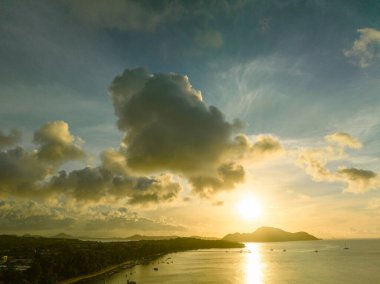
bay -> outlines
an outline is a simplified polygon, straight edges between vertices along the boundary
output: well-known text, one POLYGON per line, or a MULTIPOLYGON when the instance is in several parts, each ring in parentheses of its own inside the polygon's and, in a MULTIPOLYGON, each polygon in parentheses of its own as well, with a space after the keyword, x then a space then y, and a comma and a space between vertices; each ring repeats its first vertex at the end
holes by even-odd
POLYGON ((313 241, 266 243, 245 243, 246 247, 242 250, 238 249, 211 249, 181 252, 166 255, 146 265, 140 265, 106 276, 81 282, 95 284, 126 284, 128 279, 135 281, 139 284, 162 283, 177 283, 181 284, 196 283, 318 283, 380 283, 380 240, 347 240, 348 249, 344 249, 346 241, 340 240, 329 240, 313 241))

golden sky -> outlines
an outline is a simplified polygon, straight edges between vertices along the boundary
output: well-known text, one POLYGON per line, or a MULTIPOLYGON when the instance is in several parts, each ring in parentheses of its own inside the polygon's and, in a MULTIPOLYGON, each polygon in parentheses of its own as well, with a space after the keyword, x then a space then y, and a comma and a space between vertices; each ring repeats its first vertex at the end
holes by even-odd
POLYGON ((379 49, 380 45, 379 4, 348 3, 340 1, 318 5, 312 1, 283 1, 281 6, 275 1, 222 1, 216 5, 202 2, 190 4, 185 1, 135 1, 131 0, 99 1, 41 1, 32 5, 26 1, 1 3, 0 32, 0 99, 0 233, 52 235, 62 231, 77 236, 127 236, 138 233, 148 235, 221 236, 235 232, 251 232, 261 226, 273 226, 289 231, 305 231, 322 238, 375 237, 380 236, 380 148, 379 49))

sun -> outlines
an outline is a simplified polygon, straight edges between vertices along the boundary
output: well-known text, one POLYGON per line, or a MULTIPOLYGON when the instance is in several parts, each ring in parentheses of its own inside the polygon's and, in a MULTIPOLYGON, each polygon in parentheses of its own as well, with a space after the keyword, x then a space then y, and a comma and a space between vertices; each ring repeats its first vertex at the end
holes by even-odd
POLYGON ((247 198, 241 199, 237 204, 236 206, 239 214, 242 219, 249 221, 255 220, 262 216, 262 207, 260 202, 253 198, 249 197, 247 198))

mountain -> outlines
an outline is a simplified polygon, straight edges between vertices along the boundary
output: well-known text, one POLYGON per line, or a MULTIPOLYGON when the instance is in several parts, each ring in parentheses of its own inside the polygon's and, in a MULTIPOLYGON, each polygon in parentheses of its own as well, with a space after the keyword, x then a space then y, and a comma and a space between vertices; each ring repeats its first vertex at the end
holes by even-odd
POLYGON ((222 238, 222 240, 226 240, 236 242, 270 242, 293 241, 318 240, 318 238, 305 232, 301 232, 291 233, 277 228, 269 227, 260 227, 255 232, 251 233, 239 233, 229 234, 222 238))
POLYGON ((130 236, 122 239, 132 241, 147 240, 166 240, 178 238, 178 236, 151 236, 139 235, 138 234, 130 236))
POLYGON ((51 236, 51 238, 55 238, 66 239, 76 239, 76 237, 63 233, 59 233, 53 236, 51 236))

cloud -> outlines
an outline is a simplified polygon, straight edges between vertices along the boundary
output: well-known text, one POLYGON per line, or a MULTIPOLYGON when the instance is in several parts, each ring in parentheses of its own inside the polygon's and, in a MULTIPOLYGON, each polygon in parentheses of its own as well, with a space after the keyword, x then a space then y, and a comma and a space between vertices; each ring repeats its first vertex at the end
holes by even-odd
POLYGON ((244 158, 252 162, 256 162, 271 158, 285 153, 285 150, 281 144, 278 138, 272 135, 267 134, 263 134, 257 135, 253 142, 246 134, 239 134, 234 138, 235 142, 233 145, 232 149, 239 157, 244 158))
POLYGON ((53 172, 53 167, 39 160, 39 159, 35 152, 30 153, 21 147, 19 147, 0 152, 0 194, 8 194, 18 196, 30 196, 37 195, 41 192, 38 192, 39 182, 42 182, 47 176, 53 172))
POLYGON ((295 163, 304 169, 307 174, 311 176, 313 180, 321 182, 338 182, 343 183, 346 185, 343 191, 351 193, 363 193, 380 188, 380 180, 377 173, 369 170, 360 169, 352 167, 348 168, 342 166, 335 170, 329 168, 329 163, 333 161, 339 161, 346 157, 345 148, 346 147, 357 149, 362 147, 361 142, 347 133, 338 132, 330 135, 325 136, 325 141, 331 144, 321 148, 301 149, 296 151, 296 158, 295 163))
POLYGON ((34 141, 40 146, 30 152, 19 146, 11 149, 7 149, 0 152, 0 195, 21 198, 44 199, 52 197, 61 197, 87 203, 115 199, 124 199, 129 204, 143 206, 174 201, 183 187, 169 174, 161 174, 150 177, 144 176, 138 176, 130 174, 126 163, 125 149, 107 149, 101 155, 101 165, 94 167, 87 167, 77 170, 57 172, 59 166, 68 161, 72 160, 81 159, 86 156, 84 152, 77 143, 77 139, 70 133, 67 123, 60 121, 55 121, 44 125, 34 133, 34 141))
POLYGON ((201 92, 192 87, 187 76, 172 73, 150 74, 143 67, 126 71, 114 79, 110 87, 110 92, 119 130, 125 133, 119 149, 106 149, 99 155, 100 161, 96 166, 70 170, 60 170, 67 162, 75 160, 84 160, 86 154, 81 145, 83 141, 71 133, 68 124, 63 121, 48 122, 34 132, 33 140, 36 147, 30 150, 19 147, 7 148, 19 140, 20 133, 12 130, 8 135, 1 133, 2 144, 5 148, 0 151, 0 196, 17 200, 2 206, 2 215, 11 221, 2 223, 4 227, 10 230, 25 229, 35 227, 37 231, 52 228, 72 228, 81 223, 83 227, 96 231, 100 227, 116 230, 121 227, 137 231, 146 230, 161 230, 182 231, 183 227, 142 218, 119 211, 101 208, 124 205, 145 208, 170 203, 178 200, 183 189, 182 185, 188 183, 192 192, 196 196, 213 200, 215 194, 234 189, 236 185, 244 181, 245 171, 242 165, 244 160, 259 161, 276 155, 284 150, 278 139, 271 135, 258 135, 253 139, 245 134, 236 134, 242 127, 239 121, 228 122, 218 108, 208 105, 203 100, 201 92), (24 203, 29 199, 40 207, 24 203), (31 227, 26 226, 24 222, 30 222, 31 227), (77 218, 84 218, 80 223, 77 218), (94 205, 97 209, 91 210, 94 205))
POLYGON ((72 136, 69 130, 68 124, 63 121, 53 121, 45 124, 38 130, 34 133, 34 142, 40 145, 40 147, 37 152, 37 155, 39 159, 49 162, 56 163, 67 162, 65 161, 81 159, 85 157, 84 151, 80 148, 79 143, 81 140, 72 136))
POLYGON ((85 219, 82 226, 88 231, 97 232, 102 232, 103 235, 105 231, 111 231, 113 236, 115 233, 125 237, 126 232, 129 234, 148 231, 165 232, 171 231, 172 232, 180 232, 185 231, 188 229, 181 225, 170 223, 158 217, 159 221, 139 216, 138 214, 125 207, 116 207, 111 204, 103 204, 96 206, 92 206, 87 209, 85 219))
POLYGON ((202 197, 210 198, 217 193, 222 190, 229 190, 234 188, 235 184, 240 183, 245 180, 244 179, 245 174, 243 166, 232 163, 223 164, 217 169, 217 173, 215 175, 211 175, 208 173, 204 175, 190 177, 189 181, 192 186, 194 193, 202 197))
POLYGON ((343 178, 348 184, 344 191, 352 193, 363 193, 372 190, 380 188, 380 180, 377 174, 373 171, 354 168, 342 168, 337 170, 338 176, 343 176, 343 178))
POLYGON ((61 193, 68 196, 71 196, 80 201, 98 201, 105 196, 108 188, 112 184, 113 178, 112 173, 99 167, 93 168, 88 167, 78 170, 74 170, 68 173, 66 171, 62 171, 55 176, 53 176, 47 187, 54 192, 61 193))
POLYGON ((8 135, 4 134, 0 129, 0 149, 9 146, 11 146, 20 141, 21 135, 21 134, 18 130, 14 129, 12 129, 8 135))
POLYGON ((343 147, 347 146, 348 147, 355 149, 359 149, 362 147, 362 143, 358 140, 354 138, 349 134, 341 132, 337 132, 330 135, 325 136, 325 140, 328 142, 333 143, 335 143, 343 147))
POLYGON ((117 175, 100 166, 92 168, 88 167, 80 170, 75 170, 68 173, 62 171, 57 175, 53 177, 47 186, 52 192, 61 193, 78 201, 89 202, 97 202, 103 199, 112 198, 127 199, 128 204, 135 205, 148 205, 175 201, 179 193, 182 189, 181 185, 173 180, 171 176, 167 175, 162 175, 154 177, 139 177, 123 175, 117 175))
POLYGON ((121 31, 146 31, 151 32, 155 30, 160 24, 164 23, 175 16, 179 12, 176 3, 174 2, 168 5, 153 5, 146 1, 120 0, 107 1, 97 0, 70 0, 66 2, 72 13, 76 18, 92 26, 111 29, 117 29, 121 31))
POLYGON ((50 194, 44 189, 44 185, 49 177, 55 174, 57 167, 65 162, 72 160, 81 159, 85 156, 84 152, 76 143, 76 139, 70 134, 67 123, 60 121, 55 121, 44 125, 34 133, 34 140, 40 147, 30 152, 19 146, 9 149, 4 150, 0 152, 0 193, 22 197, 42 197, 50 194))
POLYGON ((296 165, 297 165, 303 168, 307 174, 311 176, 313 180, 318 181, 329 181, 331 182, 336 180, 334 174, 326 167, 327 163, 327 159, 332 158, 330 159, 335 159, 335 155, 331 153, 330 149, 302 149, 297 153, 297 157, 295 161, 296 165))
POLYGON ((174 231, 181 232, 186 231, 186 228, 182 226, 169 224, 163 222, 159 222, 146 218, 139 217, 133 218, 126 218, 122 216, 120 217, 110 217, 95 219, 88 221, 85 226, 86 230, 95 231, 125 231, 152 231, 161 232, 174 231))
POLYGON ((154 173, 168 171, 181 175, 189 179, 194 187, 195 192, 199 194, 200 188, 207 188, 199 185, 207 184, 208 192, 201 195, 207 196, 212 192, 217 192, 217 187, 226 189, 243 180, 244 168, 235 169, 228 173, 223 171, 227 164, 234 164, 236 159, 236 151, 230 151, 237 145, 233 134, 242 125, 237 121, 231 123, 226 121, 220 110, 213 106, 207 105, 203 100, 201 92, 193 88, 187 76, 172 73, 150 74, 144 69, 139 68, 125 71, 114 79, 109 89, 118 120, 117 124, 120 130, 125 131, 124 139, 126 163, 130 170, 140 173, 154 173), (231 178, 230 174, 236 171, 240 172, 238 177, 231 178))
POLYGON ((222 35, 219 31, 209 30, 207 31, 203 31, 199 33, 195 36, 195 40, 196 44, 202 47, 209 48, 217 49, 222 47, 223 45, 223 39, 222 35))
POLYGON ((167 175, 160 175, 153 178, 141 177, 136 179, 135 183, 133 187, 125 188, 120 187, 123 183, 123 179, 119 181, 111 192, 112 193, 118 192, 118 194, 122 193, 129 197, 128 204, 145 206, 151 204, 156 204, 166 202, 171 202, 176 200, 179 194, 182 189, 181 185, 173 180, 172 176, 165 174, 167 175))
POLYGON ((79 232, 86 234, 90 231, 90 236, 99 235, 97 232, 102 232, 102 237, 115 235, 123 236, 134 233, 150 231, 163 232, 182 232, 187 230, 185 226, 169 223, 163 220, 159 221, 142 217, 137 214, 124 207, 119 207, 115 204, 103 204, 95 206, 84 206, 77 204, 72 207, 60 205, 56 206, 44 203, 32 201, 18 201, 9 200, 0 200, 0 233, 7 233, 11 232, 18 233, 42 233, 54 231, 70 231, 76 234, 79 232), (105 232, 113 232, 109 235, 105 232))
POLYGON ((25 231, 33 231, 61 229, 69 228, 76 221, 73 218, 64 216, 58 211, 48 207, 44 206, 32 201, 20 202, 7 200, 3 201, 0 201, 0 231, 5 232, 14 231, 12 232, 25 231))
POLYGON ((372 28, 363 28, 357 30, 360 34, 359 39, 355 40, 351 49, 345 50, 344 53, 345 56, 351 59, 354 64, 362 68, 366 68, 370 66, 376 59, 380 58, 380 31, 372 28))
POLYGON ((216 107, 208 106, 203 102, 200 91, 193 89, 187 77, 172 73, 164 74, 148 74, 140 69, 135 70, 126 70, 121 76, 117 76, 110 88, 116 112, 119 118, 118 125, 120 129, 126 131, 126 135, 124 141, 127 146, 127 164, 133 169, 148 172, 164 170, 171 170, 184 173, 190 173, 212 168, 220 162, 223 152, 227 150, 233 129, 233 125, 225 121, 223 115, 216 107), (139 83, 128 88, 131 77, 139 83), (122 93, 119 91, 123 85, 122 93), (139 76, 138 80, 134 79, 139 76))

